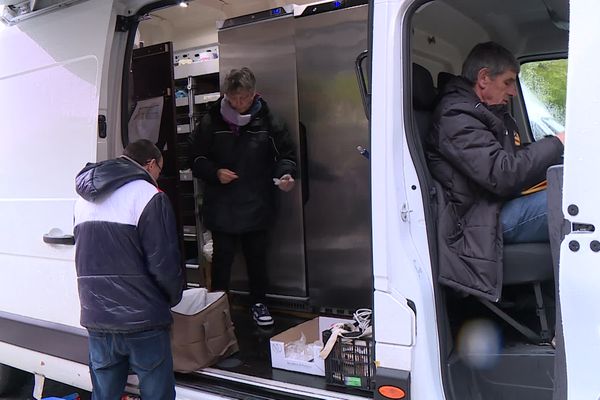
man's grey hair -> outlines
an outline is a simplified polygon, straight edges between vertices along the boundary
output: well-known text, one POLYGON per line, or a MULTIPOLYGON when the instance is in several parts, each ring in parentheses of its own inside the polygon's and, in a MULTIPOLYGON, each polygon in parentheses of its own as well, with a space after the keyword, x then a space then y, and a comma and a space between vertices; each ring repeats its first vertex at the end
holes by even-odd
POLYGON ((250 69, 246 67, 242 67, 241 69, 232 69, 226 76, 223 83, 223 89, 226 94, 232 94, 237 92, 240 90, 251 91, 255 91, 256 81, 255 77, 253 73, 250 69))
POLYGON ((520 65, 512 53, 502 46, 497 43, 490 41, 491 42, 480 43, 475 46, 471 51, 464 62, 462 68, 462 76, 474 84, 477 80, 478 74, 481 69, 486 68, 490 69, 490 74, 492 78, 510 70, 518 74, 520 71, 520 65))

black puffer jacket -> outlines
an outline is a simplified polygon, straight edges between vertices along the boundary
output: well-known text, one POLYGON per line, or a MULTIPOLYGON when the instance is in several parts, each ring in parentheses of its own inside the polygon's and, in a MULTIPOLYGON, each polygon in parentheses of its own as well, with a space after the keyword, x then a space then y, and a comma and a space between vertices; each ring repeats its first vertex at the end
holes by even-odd
POLYGON ((275 212, 275 199, 276 187, 273 182, 273 178, 278 178, 285 174, 296 175, 296 149, 289 133, 281 123, 274 118, 264 100, 259 99, 262 103, 259 111, 246 126, 241 126, 238 134, 234 134, 229 126, 223 119, 220 112, 221 97, 212 107, 190 138, 193 175, 201 179, 205 184, 205 188, 202 209, 203 222, 208 229, 228 233, 241 233, 266 229, 273 220, 275 212), (217 170, 224 168, 235 172, 239 178, 227 184, 221 184, 217 177, 217 170))
POLYGON ((480 101, 469 82, 458 76, 447 84, 433 116, 433 126, 427 141, 427 155, 429 167, 433 176, 443 187, 438 199, 438 233, 439 281, 456 289, 495 301, 500 298, 502 283, 502 260, 503 246, 502 231, 499 221, 499 213, 504 201, 518 196, 521 191, 542 181, 549 166, 560 163, 563 147, 559 139, 554 137, 545 138, 529 145, 517 147, 515 143, 516 124, 504 106, 488 106, 480 101))
POLYGON ((81 325, 91 330, 111 332, 132 332, 169 326, 173 322, 169 309, 180 301, 183 288, 183 276, 180 262, 179 245, 174 215, 170 202, 166 195, 157 188, 151 176, 138 164, 126 158, 121 158, 88 165, 76 177, 76 189, 80 197, 75 204, 75 217, 76 263, 81 310, 81 325))

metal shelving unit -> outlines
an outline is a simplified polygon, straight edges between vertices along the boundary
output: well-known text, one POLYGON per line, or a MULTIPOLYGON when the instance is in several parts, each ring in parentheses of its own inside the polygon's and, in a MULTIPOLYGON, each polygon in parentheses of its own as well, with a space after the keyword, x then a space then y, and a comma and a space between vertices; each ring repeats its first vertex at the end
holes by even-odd
MULTIPOLYGON (((176 99, 178 150, 184 159, 188 158, 187 138, 192 133, 202 117, 208 110, 210 103, 217 100, 220 96, 219 85, 219 57, 217 45, 199 48, 184 50, 174 53, 174 73, 176 92, 180 94, 176 99), (186 96, 180 96, 184 92, 186 96)), ((204 230, 200 216, 200 211, 202 196, 200 182, 192 176, 191 170, 185 169, 179 171, 184 215, 184 242, 186 249, 186 253, 192 253, 190 244, 195 242, 196 257, 189 257, 191 254, 186 254, 186 267, 190 270, 203 269, 204 284, 209 287, 210 279, 210 270, 208 261, 203 258, 202 250, 204 245, 203 234, 204 230)))

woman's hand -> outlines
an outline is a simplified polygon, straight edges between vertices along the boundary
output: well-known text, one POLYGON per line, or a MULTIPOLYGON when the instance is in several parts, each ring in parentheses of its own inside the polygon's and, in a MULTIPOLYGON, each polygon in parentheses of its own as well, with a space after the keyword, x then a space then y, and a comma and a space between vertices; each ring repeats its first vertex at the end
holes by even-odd
POLYGON ((217 172, 217 176, 219 180, 222 184, 228 184, 234 180, 238 179, 239 178, 236 173, 228 169, 218 169, 217 172))
POLYGON ((288 192, 292 190, 295 185, 295 181, 291 175, 290 174, 286 174, 279 178, 278 183, 274 183, 279 187, 279 189, 285 192, 288 192))

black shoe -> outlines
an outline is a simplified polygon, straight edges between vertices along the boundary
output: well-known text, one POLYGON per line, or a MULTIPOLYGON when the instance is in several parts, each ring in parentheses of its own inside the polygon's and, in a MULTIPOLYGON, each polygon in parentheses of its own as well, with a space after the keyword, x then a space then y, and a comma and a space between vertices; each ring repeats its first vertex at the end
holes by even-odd
POLYGON ((271 326, 274 322, 266 306, 262 303, 257 303, 251 306, 251 310, 252 316, 256 324, 260 326, 271 326))

